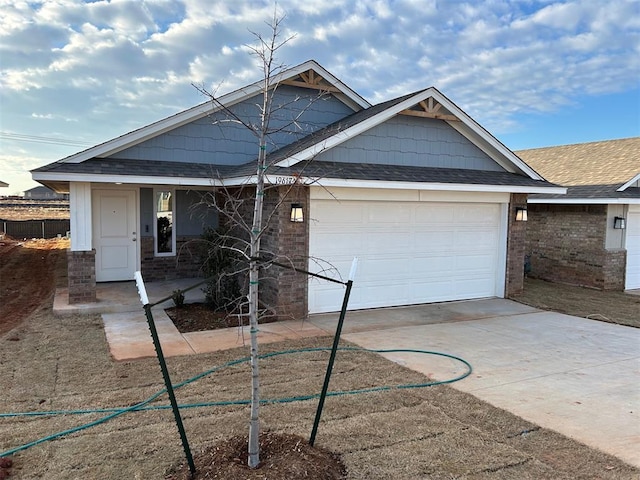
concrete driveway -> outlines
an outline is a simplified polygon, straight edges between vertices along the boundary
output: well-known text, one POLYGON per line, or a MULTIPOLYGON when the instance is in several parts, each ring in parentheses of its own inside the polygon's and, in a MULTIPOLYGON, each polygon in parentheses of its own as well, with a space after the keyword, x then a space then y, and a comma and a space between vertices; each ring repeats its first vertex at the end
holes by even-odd
MULTIPOLYGON (((640 329, 622 326, 534 309, 508 300, 491 299, 487 300, 447 303, 405 308, 352 312, 347 315, 342 338, 364 347, 377 349, 410 348, 438 351, 462 357, 473 365, 473 374, 452 386, 546 428, 554 430, 588 445, 616 456, 640 468, 640 329)), ((436 379, 449 379, 464 369, 452 360, 411 354, 386 354, 387 358, 436 379)), ((335 321, 335 317, 322 315, 310 318, 314 325, 324 328, 335 321)))

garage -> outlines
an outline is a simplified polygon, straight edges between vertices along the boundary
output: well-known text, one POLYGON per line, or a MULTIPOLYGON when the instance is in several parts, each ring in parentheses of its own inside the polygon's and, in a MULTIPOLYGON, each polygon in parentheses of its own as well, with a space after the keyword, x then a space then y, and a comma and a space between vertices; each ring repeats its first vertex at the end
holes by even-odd
MULTIPOLYGON (((472 198, 466 193, 439 195, 404 191, 402 195, 380 195, 377 201, 337 198, 312 198, 310 213, 309 250, 311 259, 322 259, 321 264, 311 260, 310 269, 317 271, 325 260, 344 276, 348 274, 353 257, 360 259, 349 306, 351 310, 488 297, 504 295, 504 281, 506 242, 506 203, 495 202, 495 195, 476 195, 473 202, 451 200, 472 198), (416 200, 406 201, 413 196, 416 200)), ((309 313, 318 313, 340 310, 345 287, 311 278, 309 285, 309 313)))
POLYGON ((627 222, 626 241, 627 257, 626 274, 625 289, 640 289, 640 205, 630 205, 628 213, 627 222))

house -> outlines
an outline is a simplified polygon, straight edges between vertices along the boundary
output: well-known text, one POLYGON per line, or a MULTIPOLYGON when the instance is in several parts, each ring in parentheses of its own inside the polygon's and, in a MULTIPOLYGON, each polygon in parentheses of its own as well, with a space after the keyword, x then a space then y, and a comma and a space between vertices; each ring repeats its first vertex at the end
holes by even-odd
POLYGON ((24 199, 41 200, 48 200, 67 199, 68 194, 63 192, 57 192, 45 186, 39 186, 26 190, 24 193, 24 199))
POLYGON ((529 197, 526 252, 530 255, 531 275, 551 281, 612 290, 640 289, 640 137, 527 150, 515 152, 547 180, 567 187, 567 195, 535 194, 529 197))
MULTIPOLYGON (((267 204, 281 205, 262 241, 271 254, 310 271, 319 271, 318 258, 346 277, 354 255, 360 259, 349 308, 358 309, 512 295, 523 288, 525 224, 516 220, 516 210, 526 209, 528 193, 562 193, 566 190, 549 183, 433 86, 377 105, 372 105, 313 60, 280 73, 271 84, 278 85, 273 105, 282 107, 272 119, 272 127, 295 126, 272 134, 267 149, 269 155, 267 204), (291 221, 291 210, 302 207, 302 221, 291 221)), ((70 192, 72 242, 68 256, 70 303, 95 300, 95 282, 130 280, 139 268, 145 279, 152 280, 197 273, 197 266, 178 254, 183 246, 201 234, 204 226, 217 226, 220 218, 209 210, 193 215, 202 193, 215 189, 256 191, 245 186, 255 183, 257 148, 255 136, 236 122, 228 122, 228 112, 251 121, 257 118, 255 104, 260 102, 262 81, 220 97, 227 110, 207 102, 31 172, 34 179, 59 192, 70 192)), ((344 287, 271 267, 261 299, 287 317, 339 310, 344 287)))

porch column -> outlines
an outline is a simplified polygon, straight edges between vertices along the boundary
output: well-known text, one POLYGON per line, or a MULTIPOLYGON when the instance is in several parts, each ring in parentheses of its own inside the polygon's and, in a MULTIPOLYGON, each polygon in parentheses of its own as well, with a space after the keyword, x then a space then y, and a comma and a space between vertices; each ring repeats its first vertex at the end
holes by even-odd
POLYGON ((69 304, 96 302, 95 251, 92 247, 92 205, 91 184, 87 182, 70 182, 70 214, 71 246, 67 253, 68 265, 68 278, 69 304))

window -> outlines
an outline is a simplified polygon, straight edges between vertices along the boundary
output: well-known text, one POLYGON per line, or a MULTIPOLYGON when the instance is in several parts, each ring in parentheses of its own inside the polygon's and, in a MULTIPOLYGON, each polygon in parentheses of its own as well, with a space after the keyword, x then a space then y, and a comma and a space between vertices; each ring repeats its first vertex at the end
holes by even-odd
POLYGON ((173 191, 167 190, 156 190, 154 199, 155 227, 155 254, 159 256, 170 256, 175 254, 175 240, 174 217, 174 195, 173 191))

